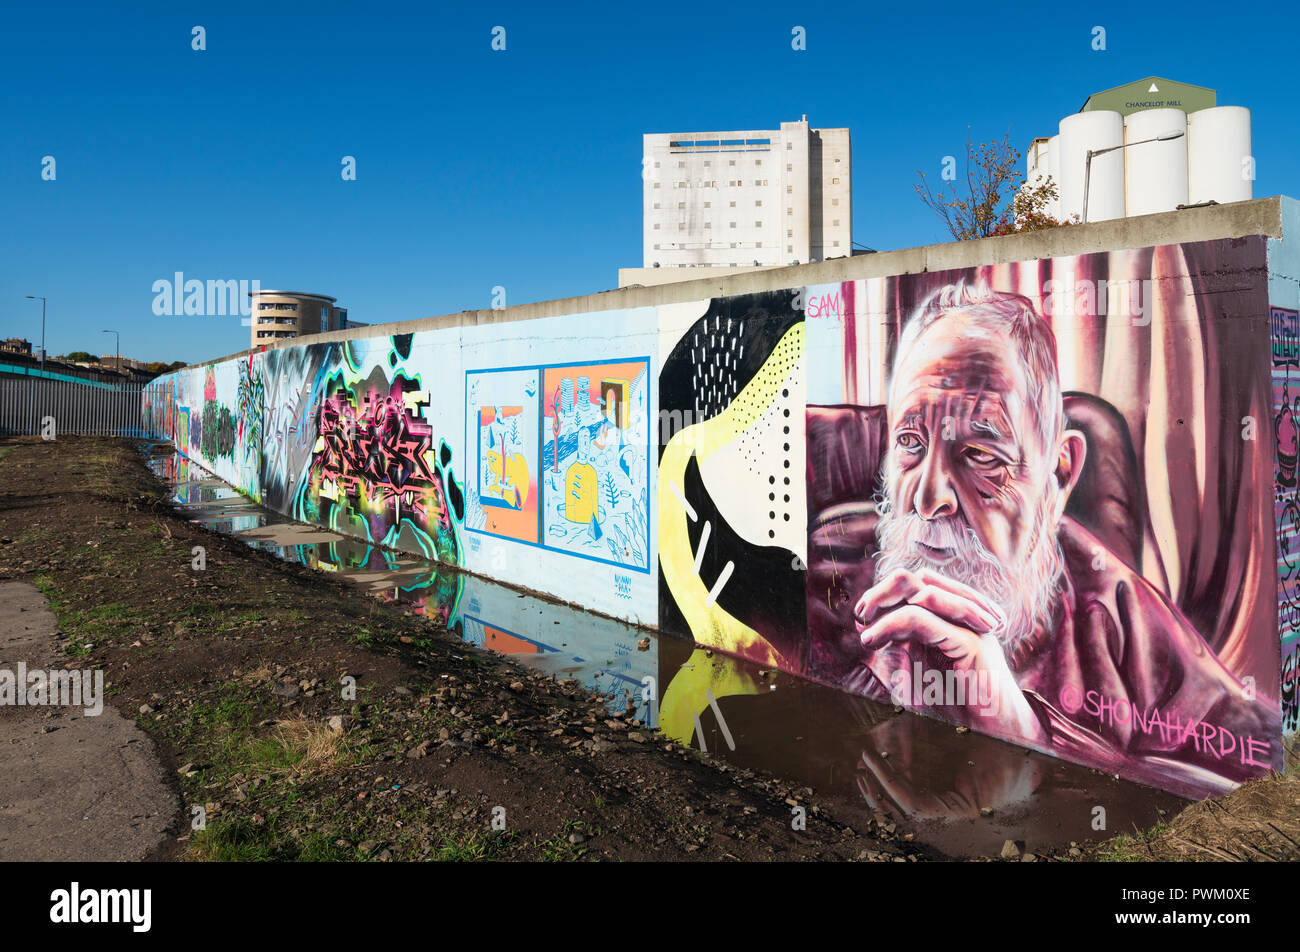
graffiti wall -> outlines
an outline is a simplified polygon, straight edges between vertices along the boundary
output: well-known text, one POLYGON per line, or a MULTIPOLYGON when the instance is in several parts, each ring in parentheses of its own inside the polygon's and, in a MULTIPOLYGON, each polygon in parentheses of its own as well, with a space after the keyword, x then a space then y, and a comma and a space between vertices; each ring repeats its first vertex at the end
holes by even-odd
POLYGON ((656 620, 655 546, 649 509, 655 480, 650 445, 657 363, 656 313, 647 309, 480 328, 457 328, 284 348, 167 375, 148 387, 144 413, 154 431, 172 438, 187 457, 276 511, 362 541, 374 554, 385 549, 407 552, 533 590, 557 594, 604 613, 653 626, 656 620))
MULTIPOLYGON (((193 460, 273 508, 348 537, 346 557, 377 568, 397 550, 691 639, 695 644, 1192 796, 1216 792, 1282 763, 1281 728, 1295 729, 1300 626, 1300 348, 1296 302, 1272 298, 1264 237, 1154 247, 788 289, 700 301, 280 348, 159 378, 145 396, 145 419, 193 460)), ((484 644, 547 644, 459 606, 459 587, 434 599, 448 619, 464 616, 484 644)), ((723 687, 705 680, 677 692, 682 730, 723 687)))
MULTIPOLYGON (((1300 728, 1300 481, 1297 477, 1297 458, 1300 453, 1300 342, 1300 242, 1267 241, 1273 404, 1274 472, 1274 514, 1276 522, 1276 564, 1278 591, 1278 627, 1281 661, 1279 696, 1284 734, 1294 735, 1300 728)), ((1288 235, 1300 227, 1300 210, 1294 202, 1283 203, 1284 227, 1288 235)))
POLYGON ((1300 310, 1273 306, 1270 310, 1272 338, 1273 387, 1276 404, 1274 423, 1276 458, 1274 511, 1277 524, 1278 617, 1281 645, 1281 672, 1280 695, 1283 729, 1290 733, 1300 728, 1300 700, 1297 696, 1300 674, 1296 669, 1300 658, 1300 485, 1297 480, 1297 457, 1300 450, 1300 310))
POLYGON ((803 672, 805 613, 802 564, 805 551, 804 376, 804 324, 800 291, 744 296, 660 309, 661 329, 659 499, 660 577, 659 619, 663 630, 690 633, 695 640, 772 667, 803 672))
POLYGON ((809 290, 808 343, 808 635, 805 670, 817 679, 1170 789, 1201 793, 1219 790, 1281 764, 1276 582, 1273 571, 1273 415, 1263 238, 1144 249, 858 282, 809 290))
POLYGON ((257 500, 261 499, 260 475, 262 446, 263 374, 259 356, 246 356, 239 359, 180 371, 158 379, 146 388, 142 397, 144 421, 152 432, 167 435, 186 456, 257 500))

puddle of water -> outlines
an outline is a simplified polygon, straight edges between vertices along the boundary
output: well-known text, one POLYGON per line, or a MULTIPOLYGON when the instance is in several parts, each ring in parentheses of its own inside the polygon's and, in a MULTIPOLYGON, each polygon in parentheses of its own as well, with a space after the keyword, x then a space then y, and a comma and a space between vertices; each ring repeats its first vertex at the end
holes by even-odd
POLYGON ((657 640, 635 627, 562 605, 556 605, 434 563, 345 536, 265 510, 185 458, 169 455, 150 458, 150 468, 171 487, 173 499, 188 519, 289 561, 334 574, 376 597, 397 601, 419 614, 428 615, 470 643, 512 656, 546 676, 575 679, 590 691, 605 695, 610 711, 634 709, 634 717, 652 728, 658 725, 658 705, 653 685, 658 677, 657 640))
POLYGON ((977 734, 959 732, 951 725, 856 697, 577 609, 551 603, 448 568, 347 537, 264 510, 190 462, 173 455, 151 459, 150 466, 168 485, 189 519, 285 559, 337 575, 374 596, 397 601, 435 619, 473 644, 508 655, 545 675, 576 679, 591 691, 605 695, 610 710, 634 708, 636 719, 739 767, 769 772, 798 788, 814 788, 814 802, 846 819, 884 818, 945 856, 996 855, 1006 839, 1023 841, 1026 851, 1039 851, 1152 826, 1186 804, 1181 798, 977 734))

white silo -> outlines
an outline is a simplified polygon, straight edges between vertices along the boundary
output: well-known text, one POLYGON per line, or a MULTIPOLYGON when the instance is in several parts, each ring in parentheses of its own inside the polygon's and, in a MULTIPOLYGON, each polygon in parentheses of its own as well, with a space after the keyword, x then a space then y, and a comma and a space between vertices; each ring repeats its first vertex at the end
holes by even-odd
POLYGON ((1057 189, 1057 197, 1049 204, 1048 213, 1054 218, 1060 220, 1062 204, 1061 197, 1060 152, 1060 134, 1048 138, 1047 155, 1047 169, 1057 189))
POLYGON ((1125 118, 1125 215, 1132 216, 1174 211, 1179 205, 1188 203, 1188 171, 1187 114, 1177 108, 1159 108, 1133 112, 1125 118), (1174 133, 1184 133, 1177 138, 1157 139, 1174 133))
POLYGON ((1026 166, 1025 189, 1031 189, 1043 184, 1049 175, 1047 148, 1048 142, 1046 138, 1035 139, 1030 147, 1026 159, 1026 166))
POLYGON ((1188 193, 1190 205, 1211 201, 1224 203, 1248 200, 1253 197, 1253 159, 1251 149, 1251 122, 1249 109, 1238 106, 1221 106, 1199 110, 1187 115, 1188 143, 1188 193))
POLYGON ((1083 221, 1094 222, 1124 217, 1124 159, 1119 148, 1124 142, 1124 123, 1120 113, 1106 109, 1077 113, 1062 120, 1059 126, 1059 187, 1061 195, 1060 217, 1066 219, 1077 214, 1083 221), (1115 149, 1091 160, 1090 167, 1087 158, 1088 151, 1115 149), (1088 208, 1084 215, 1085 174, 1087 178, 1088 208))
POLYGON ((1046 139, 1035 139, 1031 144, 1026 155, 1026 179, 1032 178, 1039 165, 1042 145, 1046 139))

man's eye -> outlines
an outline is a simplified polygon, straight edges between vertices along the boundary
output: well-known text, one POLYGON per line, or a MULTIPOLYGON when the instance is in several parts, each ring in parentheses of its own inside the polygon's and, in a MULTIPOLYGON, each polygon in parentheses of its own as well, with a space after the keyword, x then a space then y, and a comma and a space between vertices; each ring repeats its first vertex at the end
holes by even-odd
POLYGON ((899 447, 910 451, 920 449, 923 444, 919 437, 911 433, 903 433, 898 435, 896 442, 899 447))
POLYGON ((967 459, 976 465, 983 467, 995 465, 999 462, 998 457, 985 451, 974 448, 968 448, 965 454, 967 459))

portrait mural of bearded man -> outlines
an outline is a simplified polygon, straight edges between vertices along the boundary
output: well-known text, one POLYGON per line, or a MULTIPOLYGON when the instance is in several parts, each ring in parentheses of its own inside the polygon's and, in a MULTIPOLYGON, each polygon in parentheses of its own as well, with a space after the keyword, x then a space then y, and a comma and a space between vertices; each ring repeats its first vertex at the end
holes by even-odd
POLYGON ((807 673, 850 690, 1188 795, 1203 797, 1281 765, 1275 577, 1270 573, 1271 525, 1245 515, 1271 494, 1270 438, 1242 432, 1242 420, 1271 420, 1267 363, 1268 305, 1247 290, 1209 297, 1200 274, 1211 267, 1248 266, 1254 249, 1224 242, 844 283, 837 320, 809 318, 807 673), (1178 496, 1190 472, 1194 494, 1178 496))

